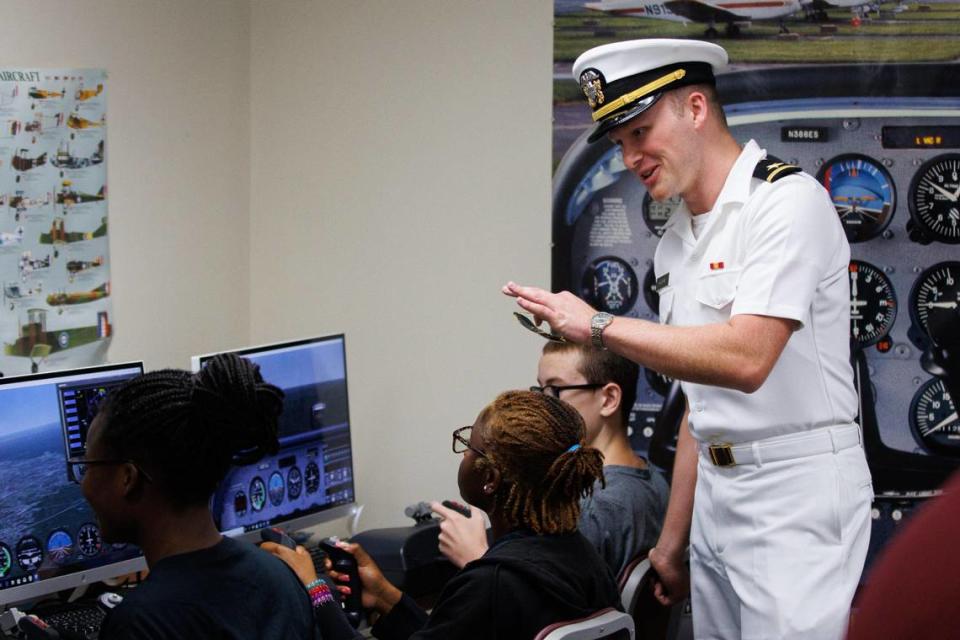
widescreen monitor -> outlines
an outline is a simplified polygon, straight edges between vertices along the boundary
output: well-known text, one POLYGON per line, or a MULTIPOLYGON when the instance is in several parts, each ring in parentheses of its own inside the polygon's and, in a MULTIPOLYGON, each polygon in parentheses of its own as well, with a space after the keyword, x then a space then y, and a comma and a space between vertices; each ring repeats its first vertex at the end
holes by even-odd
POLYGON ((143 372, 142 363, 136 362, 0 379, 0 605, 31 599, 82 584, 141 570, 146 566, 140 550, 132 545, 111 545, 102 540, 95 515, 81 494, 80 486, 66 462, 67 457, 84 455, 87 431, 102 401, 114 388, 143 372))
MULTIPOLYGON (((347 515, 355 501, 352 453, 348 404, 345 341, 343 334, 242 349, 234 352, 258 365, 265 380, 281 388, 285 392, 284 409, 279 421, 280 452, 248 465, 232 467, 213 496, 212 509, 218 528, 228 535, 253 537, 253 532, 268 526, 276 526, 292 531, 347 515)), ((215 353, 192 358, 193 371, 199 371, 215 353)))

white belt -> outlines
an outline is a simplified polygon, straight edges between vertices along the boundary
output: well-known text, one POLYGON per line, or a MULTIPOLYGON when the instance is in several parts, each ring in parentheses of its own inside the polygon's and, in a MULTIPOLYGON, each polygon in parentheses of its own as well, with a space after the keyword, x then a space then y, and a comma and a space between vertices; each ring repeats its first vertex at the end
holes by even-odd
POLYGON ((805 432, 789 434, 751 442, 734 444, 724 443, 699 443, 701 454, 715 466, 724 467, 751 464, 760 465, 767 462, 806 457, 830 452, 834 453, 860 444, 862 440, 858 424, 846 424, 838 426, 820 428, 805 432))

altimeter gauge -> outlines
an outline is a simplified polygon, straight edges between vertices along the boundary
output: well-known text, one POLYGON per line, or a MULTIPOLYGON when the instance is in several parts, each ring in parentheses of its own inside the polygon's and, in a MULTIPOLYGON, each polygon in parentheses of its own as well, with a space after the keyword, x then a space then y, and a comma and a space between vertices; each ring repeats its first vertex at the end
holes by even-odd
POLYGON ((911 239, 925 244, 931 241, 935 241, 953 244, 960 243, 960 172, 960 154, 953 153, 938 156, 924 163, 914 176, 911 182, 909 194, 909 206, 911 218, 909 229, 911 239))
POLYGON ((929 336, 931 325, 950 324, 955 319, 960 298, 960 262, 950 261, 936 264, 922 272, 913 285, 910 295, 910 313, 912 321, 929 336))

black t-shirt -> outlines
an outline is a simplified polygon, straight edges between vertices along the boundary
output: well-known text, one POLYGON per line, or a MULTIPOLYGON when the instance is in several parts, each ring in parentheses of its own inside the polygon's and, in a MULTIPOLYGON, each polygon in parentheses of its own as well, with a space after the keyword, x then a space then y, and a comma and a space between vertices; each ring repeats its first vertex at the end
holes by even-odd
POLYGON ((100 640, 316 640, 313 611, 307 593, 294 573, 280 560, 250 544, 224 537, 222 541, 210 548, 165 558, 153 566, 146 581, 127 595, 122 603, 107 616, 101 629, 100 640))

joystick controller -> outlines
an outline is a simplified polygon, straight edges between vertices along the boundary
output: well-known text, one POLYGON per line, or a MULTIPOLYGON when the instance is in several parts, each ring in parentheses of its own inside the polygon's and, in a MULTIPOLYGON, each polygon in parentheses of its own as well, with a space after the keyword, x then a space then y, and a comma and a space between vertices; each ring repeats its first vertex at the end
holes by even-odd
POLYGON ((343 607, 347 617, 354 627, 358 626, 362 618, 361 591, 361 584, 356 559, 348 552, 338 546, 339 539, 331 536, 320 541, 319 546, 329 557, 334 571, 347 575, 349 579, 347 583, 351 593, 344 598, 343 607))
POLYGON ((467 518, 471 518, 471 509, 467 506, 461 503, 455 501, 449 500, 443 500, 441 503, 443 506, 448 508, 459 513, 467 518))
POLYGON ((286 547, 293 550, 296 550, 297 544, 292 538, 280 529, 270 527, 261 530, 261 540, 265 542, 272 542, 286 547))

